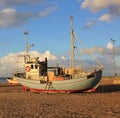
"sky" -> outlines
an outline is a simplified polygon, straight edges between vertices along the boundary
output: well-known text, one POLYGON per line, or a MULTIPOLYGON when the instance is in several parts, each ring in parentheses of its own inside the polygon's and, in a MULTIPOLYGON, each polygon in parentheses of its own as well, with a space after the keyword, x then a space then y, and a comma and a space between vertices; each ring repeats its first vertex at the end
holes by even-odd
POLYGON ((119 34, 120 28, 120 0, 61 0, 0 0, 0 77, 7 76, 11 76, 14 71, 19 68, 22 68, 24 64, 23 59, 20 55, 25 54, 25 50, 26 38, 28 38, 29 44, 34 44, 34 46, 29 48, 29 52, 31 56, 37 56, 41 61, 47 56, 50 65, 54 65, 58 63, 62 66, 68 66, 70 59, 70 37, 71 39, 70 32, 71 28, 70 27, 70 16, 73 16, 73 26, 77 42, 76 43, 80 47, 76 49, 80 52, 80 57, 82 66, 90 66, 97 63, 93 61, 99 60, 98 65, 103 65, 103 75, 114 75, 116 72, 118 76, 120 73, 120 32, 119 34), (29 35, 27 36, 24 35, 24 32, 29 32, 29 35))

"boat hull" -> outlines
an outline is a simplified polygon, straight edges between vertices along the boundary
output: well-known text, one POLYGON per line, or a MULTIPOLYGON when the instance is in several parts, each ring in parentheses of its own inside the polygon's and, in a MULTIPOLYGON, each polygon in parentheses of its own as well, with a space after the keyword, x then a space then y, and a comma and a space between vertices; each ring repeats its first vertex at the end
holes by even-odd
POLYGON ((19 83, 28 88, 30 88, 30 91, 45 92, 51 92, 49 93, 53 92, 57 93, 70 92, 68 93, 76 92, 95 91, 96 88, 101 79, 102 75, 102 70, 98 70, 100 71, 96 72, 94 76, 90 78, 87 78, 87 76, 77 78, 66 80, 57 81, 47 82, 42 82, 39 80, 35 80, 22 78, 15 76, 14 77, 19 83))

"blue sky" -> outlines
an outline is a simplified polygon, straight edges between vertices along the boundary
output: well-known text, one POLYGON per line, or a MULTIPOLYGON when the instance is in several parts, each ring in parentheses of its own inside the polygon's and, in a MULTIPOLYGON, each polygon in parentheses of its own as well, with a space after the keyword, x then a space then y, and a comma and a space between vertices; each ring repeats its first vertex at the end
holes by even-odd
MULTIPOLYGON (((78 36, 83 41, 87 48, 83 49, 83 47, 79 48, 81 54, 86 56, 86 52, 92 54, 96 55, 101 62, 104 66, 105 70, 104 71, 109 74, 113 72, 112 64, 113 60, 112 55, 113 45, 110 39, 112 38, 116 41, 114 45, 115 51, 116 69, 119 75, 120 64, 119 60, 120 52, 120 32, 119 34, 120 28, 120 0, 111 0, 107 1, 103 0, 1 0, 0 3, 0 51, 0 76, 4 76, 13 71, 17 66, 11 65, 15 63, 19 64, 15 58, 17 59, 18 55, 25 51, 25 37, 23 33, 28 30, 29 34, 29 43, 33 43, 36 45, 30 48, 30 51, 33 51, 35 56, 38 54, 37 56, 49 56, 49 60, 58 60, 61 62, 68 59, 70 48, 70 16, 74 16, 73 21, 74 29, 78 36)), ((91 58, 87 58, 87 63, 91 61, 91 58)), ((19 65, 23 65, 20 62, 19 65)))

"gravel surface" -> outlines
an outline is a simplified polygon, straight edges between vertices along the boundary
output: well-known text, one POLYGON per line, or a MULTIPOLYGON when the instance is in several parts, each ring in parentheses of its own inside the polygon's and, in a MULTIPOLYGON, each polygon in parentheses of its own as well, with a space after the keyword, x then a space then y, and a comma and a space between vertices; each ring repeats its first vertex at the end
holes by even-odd
POLYGON ((110 85, 108 86, 100 86, 95 93, 83 93, 63 94, 58 94, 38 93, 27 91, 26 92, 22 90, 22 86, 0 86, 0 118, 120 118, 120 85, 110 85))

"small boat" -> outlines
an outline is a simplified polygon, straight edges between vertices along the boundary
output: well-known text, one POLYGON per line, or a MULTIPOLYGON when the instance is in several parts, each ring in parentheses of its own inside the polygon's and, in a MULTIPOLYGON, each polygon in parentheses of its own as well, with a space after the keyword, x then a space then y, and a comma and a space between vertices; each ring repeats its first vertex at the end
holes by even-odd
MULTIPOLYGON (((74 40, 74 35, 73 26, 71 25, 71 47, 71 59, 70 68, 61 67, 57 66, 53 67, 49 67, 48 64, 47 58, 46 57, 44 61, 40 61, 39 58, 40 57, 32 58, 31 59, 30 55, 28 55, 28 49, 29 47, 28 42, 26 37, 26 55, 24 56, 25 60, 25 73, 16 73, 14 74, 14 78, 22 85, 25 87, 30 89, 30 91, 44 92, 53 93, 62 93, 85 92, 90 92, 95 91, 101 79, 102 75, 102 71, 103 67, 97 68, 90 72, 84 71, 79 67, 75 67, 74 51, 75 47, 74 40)), ((72 24, 72 17, 70 17, 71 22, 72 24)), ((27 35, 29 33, 23 33, 27 35)))
POLYGON ((16 79, 9 77, 8 76, 7 80, 9 84, 14 85, 19 85, 20 84, 16 79))

